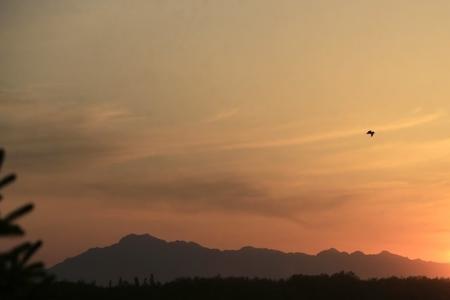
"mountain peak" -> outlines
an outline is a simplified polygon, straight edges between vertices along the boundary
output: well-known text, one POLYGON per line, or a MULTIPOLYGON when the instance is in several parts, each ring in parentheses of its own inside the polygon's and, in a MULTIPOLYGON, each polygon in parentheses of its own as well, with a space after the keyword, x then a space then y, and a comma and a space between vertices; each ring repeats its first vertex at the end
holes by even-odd
POLYGON ((119 240, 119 244, 135 244, 151 242, 165 242, 164 240, 160 239, 148 234, 130 234, 123 237, 119 240))
POLYGON ((331 249, 324 250, 318 253, 317 256, 334 255, 338 255, 343 253, 334 248, 329 248, 331 249))
POLYGON ((355 251, 350 254, 350 255, 354 256, 363 257, 366 255, 361 251, 355 251))

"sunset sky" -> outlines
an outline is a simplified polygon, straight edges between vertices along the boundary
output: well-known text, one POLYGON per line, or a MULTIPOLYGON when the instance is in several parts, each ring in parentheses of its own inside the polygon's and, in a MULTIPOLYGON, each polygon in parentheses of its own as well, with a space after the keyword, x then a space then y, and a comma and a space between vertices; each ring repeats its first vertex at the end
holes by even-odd
POLYGON ((128 233, 148 233, 167 240, 192 240, 209 247, 231 249, 247 245, 310 253, 333 247, 343 251, 375 253, 385 250, 413 258, 450 262, 450 1, 270 0, 108 0, 21 1, 5 0, 0 2, 0 145, 8 151, 4 172, 17 171, 20 180, 4 192, 3 212, 29 201, 36 203, 36 211, 22 221, 30 239, 44 239, 40 256, 49 266, 92 247, 110 245, 128 233), (372 139, 364 133, 371 128, 377 132, 372 139))

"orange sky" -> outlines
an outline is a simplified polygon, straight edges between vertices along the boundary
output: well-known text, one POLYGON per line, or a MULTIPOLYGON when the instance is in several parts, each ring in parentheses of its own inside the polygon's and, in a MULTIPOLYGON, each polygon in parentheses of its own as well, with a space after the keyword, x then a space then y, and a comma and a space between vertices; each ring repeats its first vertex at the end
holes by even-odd
POLYGON ((9 152, 5 169, 19 173, 19 181, 5 193, 7 210, 29 200, 36 202, 37 210, 23 221, 31 238, 42 238, 46 244, 39 255, 50 265, 87 248, 111 244, 127 233, 149 233, 165 239, 192 240, 209 247, 238 248, 247 245, 313 253, 332 247, 347 251, 379 252, 385 250, 414 258, 450 262, 450 125, 450 3, 446 1, 275 1, 263 0, 197 1, 118 1, 5 1, 0 2, 0 144, 9 152), (370 128, 378 132, 372 139, 363 134, 370 128))

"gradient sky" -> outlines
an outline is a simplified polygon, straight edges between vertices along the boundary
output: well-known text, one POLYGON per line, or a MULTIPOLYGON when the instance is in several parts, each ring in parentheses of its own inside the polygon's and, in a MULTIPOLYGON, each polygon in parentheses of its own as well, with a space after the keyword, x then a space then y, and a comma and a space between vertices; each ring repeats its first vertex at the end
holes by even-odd
POLYGON ((188 1, 162 0, 0 1, 0 144, 8 153, 5 170, 19 173, 19 181, 5 192, 4 210, 28 201, 36 202, 37 210, 23 221, 31 238, 42 238, 45 244, 39 255, 50 265, 91 247, 111 244, 127 233, 148 233, 169 240, 192 240, 209 247, 238 248, 247 245, 313 253, 332 247, 351 252, 359 249, 372 254, 385 249, 408 257, 450 262, 450 1, 359 1, 192 0, 188 1), (378 132, 372 140, 364 134, 369 128, 378 132))

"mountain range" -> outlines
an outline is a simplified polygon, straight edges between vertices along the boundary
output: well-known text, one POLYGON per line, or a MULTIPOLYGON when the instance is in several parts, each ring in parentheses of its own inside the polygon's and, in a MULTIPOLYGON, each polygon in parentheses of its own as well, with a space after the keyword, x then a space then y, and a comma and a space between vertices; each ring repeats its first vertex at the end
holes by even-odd
POLYGON ((345 271, 351 271, 361 278, 384 277, 395 276, 399 277, 414 276, 441 277, 450 277, 450 264, 428 262, 418 259, 413 260, 384 251, 378 254, 368 254, 358 251, 352 253, 342 252, 332 248, 313 255, 301 253, 287 253, 275 250, 247 246, 237 250, 221 250, 207 248, 193 242, 178 241, 168 242, 147 234, 141 235, 131 234, 124 237, 117 243, 107 247, 90 249, 79 255, 65 260, 49 269, 60 280, 76 281, 81 280, 88 282, 95 281, 99 284, 106 284, 111 280, 115 282, 120 278, 124 280, 132 281, 134 277, 143 278, 149 278, 152 274, 157 281, 165 282, 182 277, 203 277, 224 276, 272 278, 287 278, 295 274, 311 275, 324 273, 329 274, 345 271))

